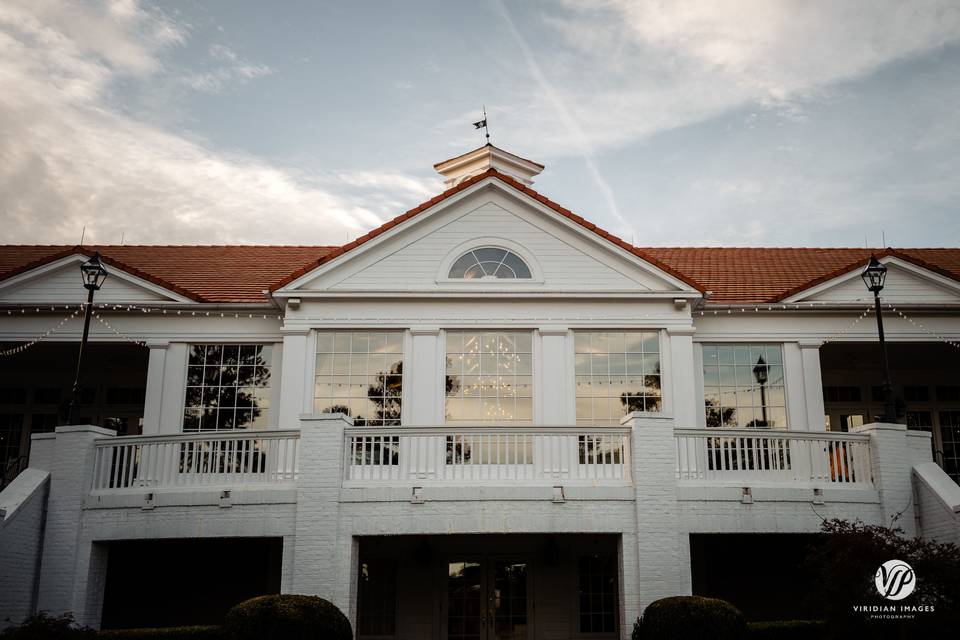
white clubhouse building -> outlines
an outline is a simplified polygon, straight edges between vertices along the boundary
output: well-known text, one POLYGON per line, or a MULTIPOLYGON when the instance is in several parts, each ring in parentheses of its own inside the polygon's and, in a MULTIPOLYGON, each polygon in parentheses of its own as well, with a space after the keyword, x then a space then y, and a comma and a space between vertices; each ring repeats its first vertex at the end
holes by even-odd
POLYGON ((542 166, 489 145, 436 165, 449 190, 341 247, 0 246, 0 456, 7 484, 0 495, 0 619, 20 620, 33 611, 67 612, 89 626, 126 627, 204 621, 245 597, 273 591, 321 595, 345 611, 359 638, 508 640, 629 637, 633 621, 650 601, 669 595, 699 593, 726 597, 762 617, 773 585, 783 601, 800 544, 832 517, 899 525, 906 534, 960 543, 960 249, 783 249, 641 248, 625 243, 531 189, 542 166), (109 274, 97 295, 72 426, 57 426, 73 382, 86 297, 78 267, 98 251, 109 274), (887 269, 882 311, 899 416, 884 420, 883 378, 872 296, 860 276, 872 252, 887 269))

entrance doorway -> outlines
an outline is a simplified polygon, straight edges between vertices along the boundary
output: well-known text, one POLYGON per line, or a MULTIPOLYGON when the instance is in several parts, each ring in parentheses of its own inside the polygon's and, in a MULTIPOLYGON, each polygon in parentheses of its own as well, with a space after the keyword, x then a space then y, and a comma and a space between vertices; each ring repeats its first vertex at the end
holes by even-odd
POLYGON ((448 640, 526 640, 532 637, 530 606, 532 599, 532 566, 527 557, 500 557, 492 556, 476 558, 451 558, 447 563, 445 612, 443 616, 445 627, 442 637, 448 640))

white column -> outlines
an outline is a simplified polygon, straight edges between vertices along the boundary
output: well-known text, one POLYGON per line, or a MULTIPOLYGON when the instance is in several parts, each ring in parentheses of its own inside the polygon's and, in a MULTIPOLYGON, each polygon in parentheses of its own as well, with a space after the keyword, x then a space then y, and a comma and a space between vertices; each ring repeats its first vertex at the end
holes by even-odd
POLYGON ((440 344, 440 328, 435 326, 420 326, 410 328, 412 347, 409 356, 409 368, 405 363, 405 374, 404 387, 409 389, 409 393, 404 395, 404 404, 410 407, 405 411, 409 424, 418 425, 434 425, 443 423, 444 417, 443 393, 445 370, 442 360, 444 349, 440 344))
POLYGON ((805 425, 789 425, 794 429, 807 429, 817 431, 824 431, 824 420, 825 412, 823 396, 823 388, 819 347, 819 342, 800 342, 798 346, 800 351, 802 363, 802 388, 804 400, 805 425))
POLYGON ((179 433, 182 426, 189 345, 185 343, 171 343, 165 351, 162 378, 162 385, 163 391, 160 398, 158 434, 179 433))
MULTIPOLYGON (((851 433, 870 434, 871 463, 873 479, 881 500, 882 524, 886 526, 899 526, 903 531, 905 536, 915 536, 917 532, 913 491, 913 466, 929 459, 929 449, 921 453, 920 447, 913 445, 913 439, 907 436, 906 425, 885 423, 874 423, 850 428, 851 433)), ((929 447, 929 440, 925 445, 929 447)))
POLYGON ((161 431, 161 412, 164 384, 164 374, 166 358, 169 341, 148 341, 149 354, 145 396, 142 435, 158 435, 161 431))
MULTIPOLYGON (((632 615, 639 613, 653 601, 666 596, 683 594, 688 582, 689 565, 682 565, 687 553, 682 547, 683 539, 678 533, 679 525, 677 498, 676 465, 676 447, 674 433, 674 420, 668 417, 644 415, 635 412, 624 417, 622 424, 632 427, 632 456, 637 528, 637 584, 634 601, 625 603, 625 608, 632 615)), ((624 585, 625 600, 631 591, 624 585)))
POLYGON ((343 473, 344 453, 344 428, 352 425, 352 420, 340 414, 318 414, 314 416, 304 416, 300 422, 299 468, 297 486, 297 502, 292 579, 288 583, 294 593, 320 596, 330 601, 349 616, 354 608, 351 572, 355 564, 355 547, 351 534, 339 517, 340 491, 343 473))
POLYGON ((80 425, 57 427, 51 464, 50 484, 39 583, 37 608, 58 615, 69 611, 74 612, 78 623, 98 627, 100 611, 97 606, 102 597, 102 581, 105 555, 97 551, 92 543, 81 540, 81 526, 84 498, 90 490, 95 450, 94 439, 116 435, 115 431, 95 426, 80 425))
POLYGON ((308 367, 308 343, 309 329, 282 329, 283 337, 283 349, 280 382, 281 386, 280 393, 279 410, 277 414, 277 427, 282 428, 290 428, 299 424, 300 416, 305 412, 312 413, 312 407, 308 407, 306 389, 313 384, 306 379, 308 367))
POLYGON ((574 397, 575 393, 573 375, 569 368, 568 345, 567 338, 569 333, 567 327, 551 326, 540 328, 540 362, 534 364, 534 375, 540 378, 535 394, 540 424, 554 425, 575 424, 575 410, 574 397))
MULTIPOLYGON (((695 427, 697 423, 698 408, 702 403, 702 398, 696 398, 696 377, 701 375, 695 365, 692 337, 695 331, 695 327, 677 327, 667 329, 669 341, 669 371, 663 371, 665 366, 661 365, 661 371, 670 377, 671 383, 666 409, 674 418, 675 424, 681 427, 695 427)), ((670 435, 672 445, 674 436, 670 435)))

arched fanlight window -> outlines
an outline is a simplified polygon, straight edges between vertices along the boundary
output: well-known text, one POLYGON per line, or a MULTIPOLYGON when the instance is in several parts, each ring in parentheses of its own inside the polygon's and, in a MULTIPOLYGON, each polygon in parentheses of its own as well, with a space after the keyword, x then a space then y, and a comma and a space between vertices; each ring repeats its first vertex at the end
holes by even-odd
POLYGON ((494 247, 483 247, 469 251, 457 259, 451 267, 448 277, 452 279, 471 279, 488 278, 511 279, 528 279, 532 278, 530 268, 519 256, 505 249, 494 247))

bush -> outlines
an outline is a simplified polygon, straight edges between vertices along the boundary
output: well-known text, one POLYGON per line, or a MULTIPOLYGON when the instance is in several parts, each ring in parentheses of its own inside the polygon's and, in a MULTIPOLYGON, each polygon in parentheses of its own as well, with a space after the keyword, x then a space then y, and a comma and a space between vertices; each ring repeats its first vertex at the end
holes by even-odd
POLYGON ((352 630, 349 620, 335 605, 321 598, 313 596, 283 594, 257 597, 236 605, 227 614, 224 627, 228 640, 352 640, 352 630))
POLYGON ((97 636, 97 640, 224 640, 225 636, 222 628, 218 626, 181 626, 183 627, 130 629, 108 630, 100 631, 97 636))
POLYGON ((825 623, 821 621, 799 620, 784 621, 754 622, 748 623, 748 640, 818 640, 825 636, 825 623))
POLYGON ((922 637, 926 640, 943 637, 955 637, 955 631, 960 625, 960 549, 956 545, 904 536, 901 529, 833 519, 822 523, 823 538, 810 551, 806 561, 818 587, 810 593, 812 612, 826 620, 826 635, 835 638, 870 637, 876 640, 887 637, 922 637), (882 598, 875 587, 874 576, 880 564, 892 559, 900 559, 910 564, 915 573, 916 591, 901 603, 919 607, 930 606, 935 612, 919 614, 912 619, 871 619, 869 615, 854 611, 854 605, 882 605, 899 604, 882 598))
POLYGON ((18 625, 6 629, 0 632, 0 637, 4 640, 96 640, 96 634, 94 630, 75 624, 72 614, 68 613, 58 617, 52 617, 42 611, 29 617, 18 625))
POLYGON ((719 599, 690 596, 678 596, 660 599, 650 604, 635 624, 632 636, 633 640, 684 640, 690 638, 706 640, 740 640, 746 637, 747 627, 742 613, 730 603, 719 599))

